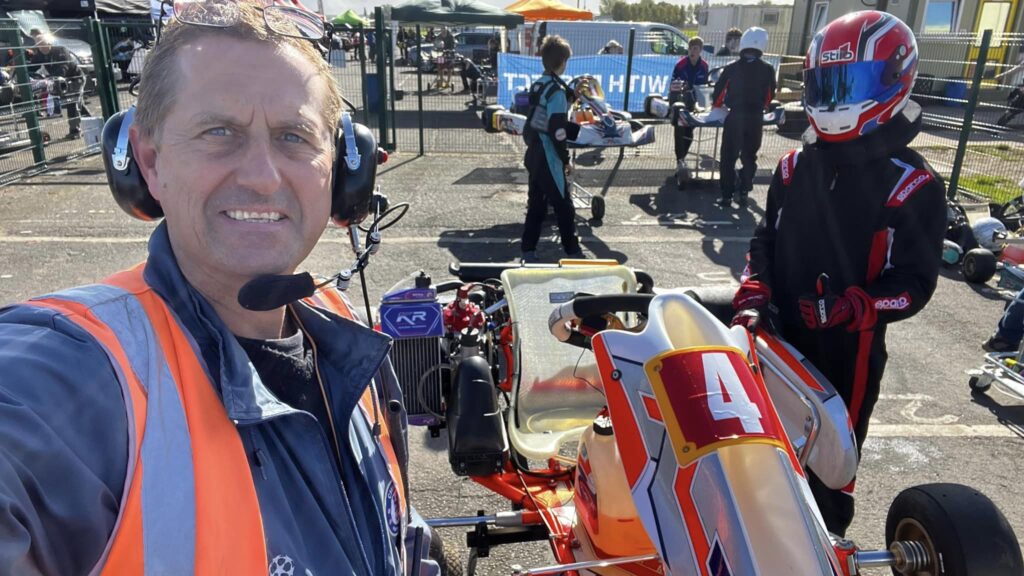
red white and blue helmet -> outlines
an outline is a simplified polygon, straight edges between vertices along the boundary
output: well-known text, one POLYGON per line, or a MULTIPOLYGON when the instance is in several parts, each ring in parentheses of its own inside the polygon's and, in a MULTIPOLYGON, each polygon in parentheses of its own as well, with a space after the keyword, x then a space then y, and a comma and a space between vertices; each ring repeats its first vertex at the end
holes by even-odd
POLYGON ((804 103, 810 122, 821 140, 832 142, 848 141, 870 132, 897 116, 907 103, 916 78, 918 59, 916 40, 910 28, 894 15, 878 11, 860 11, 843 16, 830 23, 813 37, 804 65, 804 103))

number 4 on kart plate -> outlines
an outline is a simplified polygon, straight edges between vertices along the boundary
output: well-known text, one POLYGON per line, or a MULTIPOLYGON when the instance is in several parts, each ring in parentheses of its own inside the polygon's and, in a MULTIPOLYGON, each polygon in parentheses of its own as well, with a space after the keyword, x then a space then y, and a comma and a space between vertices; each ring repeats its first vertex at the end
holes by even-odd
POLYGON ((728 444, 759 442, 782 446, 778 423, 764 417, 770 414, 762 389, 752 376, 740 351, 729 347, 693 350, 673 351, 649 364, 647 370, 651 384, 660 405, 672 406, 673 410, 665 412, 665 423, 674 446, 679 447, 676 457, 681 465, 685 465, 723 442, 728 444))

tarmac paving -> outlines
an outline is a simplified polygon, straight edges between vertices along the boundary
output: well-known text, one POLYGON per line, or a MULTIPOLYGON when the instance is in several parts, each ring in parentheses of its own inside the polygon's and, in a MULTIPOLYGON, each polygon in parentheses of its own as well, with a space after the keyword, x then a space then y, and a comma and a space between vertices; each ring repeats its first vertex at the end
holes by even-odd
MULTIPOLYGON (((857 482, 857 515, 849 535, 864 547, 883 547, 886 510, 897 493, 908 486, 936 482, 958 482, 978 488, 1000 506, 1019 536, 1024 536, 1024 504, 1019 497, 1024 428, 1024 403, 996 391, 972 398, 964 371, 982 363, 980 344, 992 332, 1006 299, 994 286, 971 287, 953 270, 944 272, 931 303, 915 318, 890 326, 888 337, 889 362, 857 482)), ((615 259, 651 273, 660 287, 736 284, 753 227, 763 211, 767 179, 775 159, 764 158, 749 209, 722 210, 714 206, 715 185, 681 191, 674 186, 671 159, 627 158, 617 163, 617 154, 607 153, 580 166, 579 182, 606 200, 606 215, 601 225, 583 220, 587 212, 580 209, 579 232, 588 256, 615 259)), ((397 154, 383 168, 378 183, 393 202, 410 202, 409 216, 385 233, 382 248, 367 270, 367 282, 373 302, 397 281, 421 269, 442 281, 451 262, 508 261, 517 258, 526 197, 525 175, 515 155, 435 155, 419 158, 397 154)), ((111 199, 98 157, 91 157, 0 190, 0 305, 96 279, 146 258, 146 240, 154 225, 129 219, 111 199)), ((509 509, 506 502, 450 472, 443 439, 430 439, 424 429, 411 431, 413 504, 427 517, 465 515, 509 509)), ((508 574, 511 563, 537 567, 553 560, 544 543, 499 548, 478 564, 478 574, 508 574)), ((325 275, 349 264, 353 257, 343 230, 330 228, 302 268, 325 275)), ((561 255, 553 218, 546 223, 539 255, 552 262, 561 255)), ((459 548, 464 538, 462 529, 444 529, 448 548, 459 548)))

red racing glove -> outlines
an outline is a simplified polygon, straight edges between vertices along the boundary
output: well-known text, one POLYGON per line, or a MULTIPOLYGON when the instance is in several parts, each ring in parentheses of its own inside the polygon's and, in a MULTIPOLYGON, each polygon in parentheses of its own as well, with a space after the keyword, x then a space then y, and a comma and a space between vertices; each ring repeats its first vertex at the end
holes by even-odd
POLYGON ((802 318, 808 329, 817 330, 846 326, 850 332, 865 324, 867 310, 865 299, 860 297, 856 287, 851 287, 842 295, 837 295, 829 291, 827 274, 823 274, 818 278, 816 295, 807 294, 799 299, 799 306, 802 318))
POLYGON ((758 280, 755 274, 741 284, 734 297, 732 304, 736 312, 731 322, 731 326, 743 326, 749 330, 753 331, 759 322, 761 313, 770 304, 771 291, 768 285, 758 280))

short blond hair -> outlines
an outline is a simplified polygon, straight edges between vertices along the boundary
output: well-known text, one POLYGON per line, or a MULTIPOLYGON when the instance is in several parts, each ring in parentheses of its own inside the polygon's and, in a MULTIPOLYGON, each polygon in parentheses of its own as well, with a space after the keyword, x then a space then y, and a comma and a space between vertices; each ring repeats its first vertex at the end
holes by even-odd
POLYGON ((159 41, 148 55, 143 69, 134 122, 145 137, 157 138, 163 122, 169 113, 175 98, 180 75, 178 63, 179 54, 183 48, 206 37, 220 37, 259 42, 268 42, 279 48, 291 47, 304 56, 315 68, 317 73, 324 81, 327 91, 322 112, 326 127, 333 132, 340 117, 342 106, 341 93, 328 65, 310 41, 281 35, 268 30, 261 10, 254 5, 246 2, 237 2, 238 16, 236 23, 224 28, 184 24, 173 19, 164 27, 159 41))

